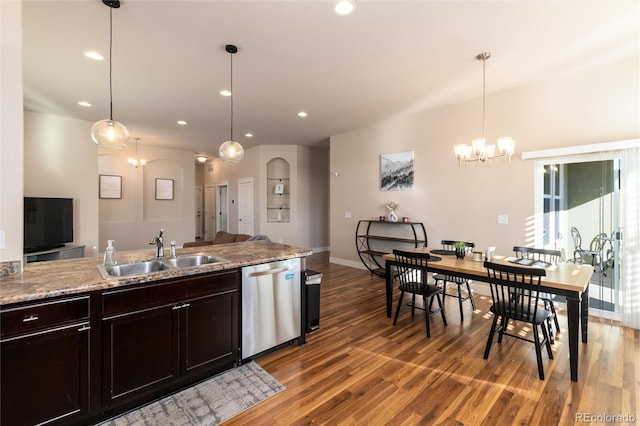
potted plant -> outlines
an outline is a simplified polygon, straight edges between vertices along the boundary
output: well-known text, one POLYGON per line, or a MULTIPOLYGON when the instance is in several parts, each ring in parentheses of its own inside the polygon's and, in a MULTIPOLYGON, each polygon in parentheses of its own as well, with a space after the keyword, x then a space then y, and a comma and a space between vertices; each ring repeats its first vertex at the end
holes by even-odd
POLYGON ((466 251, 466 244, 462 241, 457 241, 455 244, 455 254, 457 259, 462 259, 465 257, 466 251))

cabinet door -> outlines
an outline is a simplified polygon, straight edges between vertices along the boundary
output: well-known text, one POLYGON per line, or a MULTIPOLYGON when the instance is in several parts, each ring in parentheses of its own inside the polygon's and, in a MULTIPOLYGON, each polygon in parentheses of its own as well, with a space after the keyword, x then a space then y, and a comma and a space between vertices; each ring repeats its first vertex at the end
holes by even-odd
POLYGON ((179 373, 178 362, 178 309, 174 306, 164 306, 157 308, 126 314, 103 320, 103 396, 104 404, 108 406, 117 403, 123 403, 144 395, 166 386, 177 379, 179 373))
POLYGON ((86 323, 26 335, 0 341, 0 374, 1 406, 0 425, 30 425, 43 423, 54 424, 68 423, 87 415, 89 406, 89 328, 86 323))
POLYGON ((235 361, 238 353, 238 305, 239 301, 236 289, 189 301, 182 311, 183 326, 181 339, 183 359, 182 368, 182 374, 196 374, 202 370, 215 368, 235 361))

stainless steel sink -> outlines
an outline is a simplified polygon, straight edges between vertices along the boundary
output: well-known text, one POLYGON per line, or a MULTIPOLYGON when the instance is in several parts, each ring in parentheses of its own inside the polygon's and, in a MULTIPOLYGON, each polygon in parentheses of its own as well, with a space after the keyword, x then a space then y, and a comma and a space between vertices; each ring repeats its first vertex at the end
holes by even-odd
POLYGON ((108 266, 98 265, 100 271, 105 278, 114 277, 121 277, 135 275, 146 274, 171 269, 171 266, 166 264, 159 260, 151 260, 149 261, 120 264, 112 266, 108 266))
POLYGON ((163 259, 164 263, 173 267, 179 268, 183 268, 202 265, 206 264, 227 262, 226 260, 218 257, 206 254, 197 254, 193 255, 180 256, 176 258, 163 259))
POLYGON ((138 262, 126 263, 111 266, 97 265, 101 274, 105 279, 123 277, 135 275, 142 275, 172 269, 193 267, 207 264, 228 262, 227 260, 213 255, 199 254, 181 256, 174 258, 170 258, 156 259, 138 262))

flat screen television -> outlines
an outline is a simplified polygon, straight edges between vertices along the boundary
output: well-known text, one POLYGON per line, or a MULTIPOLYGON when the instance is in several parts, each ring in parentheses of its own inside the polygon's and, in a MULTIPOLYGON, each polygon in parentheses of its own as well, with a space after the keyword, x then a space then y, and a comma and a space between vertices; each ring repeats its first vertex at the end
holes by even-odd
POLYGON ((28 253, 46 250, 61 247, 67 243, 73 241, 73 199, 66 198, 24 197, 24 252, 28 253))

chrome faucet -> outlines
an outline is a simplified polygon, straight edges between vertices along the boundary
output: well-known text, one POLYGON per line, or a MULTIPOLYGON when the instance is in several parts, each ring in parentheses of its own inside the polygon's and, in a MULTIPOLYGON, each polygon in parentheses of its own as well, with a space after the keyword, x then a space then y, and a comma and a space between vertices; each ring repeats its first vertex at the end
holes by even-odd
POLYGON ((156 258, 160 258, 164 257, 163 234, 163 229, 161 229, 159 235, 151 240, 150 244, 156 244, 156 258))

